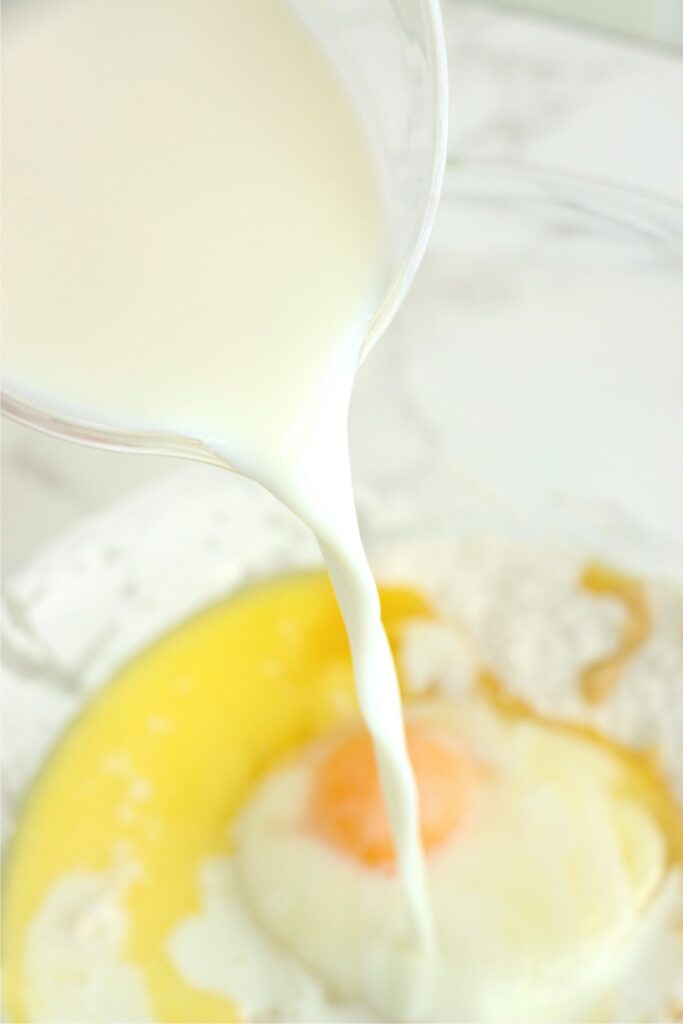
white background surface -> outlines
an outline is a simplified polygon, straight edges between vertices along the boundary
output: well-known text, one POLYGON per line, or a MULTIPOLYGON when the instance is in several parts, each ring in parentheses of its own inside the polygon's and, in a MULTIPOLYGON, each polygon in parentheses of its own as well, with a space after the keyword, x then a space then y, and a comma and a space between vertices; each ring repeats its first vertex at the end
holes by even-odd
MULTIPOLYGON (((604 178, 683 202, 683 62, 670 53, 647 49, 568 27, 478 4, 445 0, 444 11, 450 60, 451 123, 449 148, 451 159, 480 159, 529 163, 604 178)), ((30 559, 41 547, 84 516, 176 467, 172 460, 139 455, 131 456, 88 449, 53 439, 4 420, 2 442, 2 522, 3 568, 5 573, 30 559)), ((218 471, 196 465, 191 472, 199 475, 218 471)))
POLYGON ((603 27, 613 31, 676 46, 683 46, 683 0, 497 0, 502 4, 513 5, 547 14, 561 15, 571 21, 603 27))

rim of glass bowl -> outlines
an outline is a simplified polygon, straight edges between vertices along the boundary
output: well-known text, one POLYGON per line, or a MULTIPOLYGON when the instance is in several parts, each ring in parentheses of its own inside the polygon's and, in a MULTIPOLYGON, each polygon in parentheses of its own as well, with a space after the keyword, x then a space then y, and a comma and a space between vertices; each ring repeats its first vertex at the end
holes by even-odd
POLYGON ((547 165, 491 159, 455 159, 447 160, 442 198, 446 204, 451 196, 478 199, 503 197, 520 201, 561 205, 572 212, 585 214, 625 228, 646 238, 683 246, 683 203, 674 198, 608 178, 596 177, 547 165))

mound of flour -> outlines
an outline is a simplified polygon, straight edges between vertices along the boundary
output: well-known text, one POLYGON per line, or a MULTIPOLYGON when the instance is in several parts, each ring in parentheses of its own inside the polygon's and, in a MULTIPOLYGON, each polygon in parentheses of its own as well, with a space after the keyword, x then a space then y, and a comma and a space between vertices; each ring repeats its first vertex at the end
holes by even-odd
POLYGON ((669 584, 643 581, 652 624, 645 641, 625 665, 617 686, 608 698, 595 706, 585 702, 579 683, 583 670, 595 661, 609 656, 618 648, 627 612, 620 600, 587 592, 579 583, 586 564, 582 556, 487 540, 440 545, 418 544, 390 549, 375 561, 376 574, 381 583, 409 583, 422 591, 451 626, 448 643, 441 631, 435 631, 432 644, 425 644, 424 626, 417 624, 414 638, 407 632, 402 653, 408 676, 428 684, 429 664, 424 662, 426 650, 436 659, 434 671, 447 683, 450 672, 455 687, 479 667, 486 666, 496 674, 508 691, 523 698, 541 713, 594 726, 604 734, 632 748, 655 748, 661 757, 663 770, 679 801, 683 802, 683 592, 669 584))

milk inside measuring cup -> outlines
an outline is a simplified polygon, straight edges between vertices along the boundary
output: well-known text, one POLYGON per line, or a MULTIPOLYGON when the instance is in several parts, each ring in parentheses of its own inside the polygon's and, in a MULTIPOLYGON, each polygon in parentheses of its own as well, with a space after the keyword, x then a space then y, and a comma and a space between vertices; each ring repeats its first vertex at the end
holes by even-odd
POLYGON ((413 927, 426 939, 430 930, 415 790, 406 752, 396 676, 380 620, 377 594, 360 540, 352 494, 346 430, 349 397, 364 334, 388 278, 388 229, 379 171, 367 134, 341 80, 324 52, 281 0, 170 0, 65 0, 57 5, 21 4, 7 15, 4 49, 4 116, 5 374, 22 393, 66 416, 196 438, 228 464, 264 484, 315 530, 331 572, 350 637, 360 706, 374 742, 413 927))

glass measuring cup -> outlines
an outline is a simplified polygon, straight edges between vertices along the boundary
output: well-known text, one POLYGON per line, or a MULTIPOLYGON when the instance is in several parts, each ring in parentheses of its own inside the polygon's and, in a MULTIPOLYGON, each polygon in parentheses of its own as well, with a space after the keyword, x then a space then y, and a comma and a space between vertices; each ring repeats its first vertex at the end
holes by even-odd
MULTIPOLYGON (((447 88, 445 50, 438 0, 367 0, 351 3, 346 0, 331 0, 323 5, 306 0, 292 0, 290 5, 319 40, 343 78, 366 125, 379 160, 390 224, 389 279, 368 326, 363 355, 370 350, 396 312, 422 257, 435 214, 445 162, 447 88)), ((2 410, 11 417, 56 436, 105 447, 131 451, 143 450, 215 462, 219 460, 200 440, 163 429, 153 430, 72 415, 47 399, 34 397, 13 380, 2 380, 2 410)))

